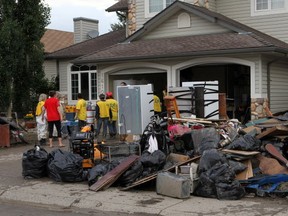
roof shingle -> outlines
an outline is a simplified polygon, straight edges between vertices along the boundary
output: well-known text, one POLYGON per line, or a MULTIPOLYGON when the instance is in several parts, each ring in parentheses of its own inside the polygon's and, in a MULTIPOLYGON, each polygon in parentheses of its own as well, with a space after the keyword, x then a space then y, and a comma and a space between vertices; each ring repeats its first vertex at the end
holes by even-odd
POLYGON ((85 55, 98 51, 116 44, 125 40, 126 36, 125 29, 121 29, 123 30, 114 31, 101 35, 95 38, 84 41, 73 45, 55 52, 47 55, 46 58, 48 59, 52 59, 59 58, 57 59, 70 58, 76 58, 80 56, 85 55))
POLYGON ((74 33, 72 32, 63 31, 50 29, 46 29, 46 30, 42 38, 41 37, 41 41, 44 45, 45 53, 51 53, 64 48, 70 46, 74 43, 74 33))
POLYGON ((79 58, 73 61, 73 62, 77 63, 98 62, 134 59, 160 58, 179 57, 195 55, 200 55, 200 53, 223 52, 232 52, 241 51, 247 49, 272 49, 274 46, 270 43, 265 41, 261 41, 255 38, 253 34, 225 33, 220 34, 200 35, 180 37, 145 40, 133 41, 135 42, 117 44, 107 49, 85 56, 79 58))
POLYGON ((118 2, 106 9, 107 12, 122 11, 128 11, 128 0, 119 0, 118 2))

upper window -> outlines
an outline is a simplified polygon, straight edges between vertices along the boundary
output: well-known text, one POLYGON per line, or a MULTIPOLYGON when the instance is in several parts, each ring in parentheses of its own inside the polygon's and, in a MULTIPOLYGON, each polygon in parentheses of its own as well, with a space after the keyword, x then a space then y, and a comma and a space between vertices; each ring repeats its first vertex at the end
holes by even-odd
POLYGON ((251 14, 252 16, 263 15, 275 14, 280 13, 284 13, 288 11, 288 0, 251 0, 251 14))
POLYGON ((175 1, 177 0, 145 0, 145 17, 152 17, 164 9, 175 1))

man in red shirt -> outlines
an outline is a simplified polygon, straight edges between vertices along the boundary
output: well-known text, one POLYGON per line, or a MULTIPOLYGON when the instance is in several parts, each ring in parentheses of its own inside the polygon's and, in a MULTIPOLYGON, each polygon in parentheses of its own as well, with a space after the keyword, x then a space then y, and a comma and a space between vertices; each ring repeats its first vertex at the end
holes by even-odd
POLYGON ((48 129, 49 135, 49 144, 52 149, 53 145, 52 141, 53 135, 53 128, 55 124, 55 126, 57 130, 58 141, 59 143, 59 147, 63 147, 65 146, 62 142, 61 127, 62 115, 60 107, 60 103, 58 99, 56 97, 56 92, 54 91, 50 91, 49 94, 50 97, 46 100, 44 106, 46 110, 47 114, 48 129))

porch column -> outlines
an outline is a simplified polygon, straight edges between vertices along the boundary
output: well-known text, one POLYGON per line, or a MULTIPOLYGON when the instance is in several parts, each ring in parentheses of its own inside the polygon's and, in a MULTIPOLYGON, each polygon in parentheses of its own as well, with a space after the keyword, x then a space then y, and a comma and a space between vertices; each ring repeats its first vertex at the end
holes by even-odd
POLYGON ((104 73, 99 70, 97 70, 97 95, 98 93, 97 97, 98 99, 98 95, 102 93, 105 93, 105 87, 104 89, 105 84, 104 73))

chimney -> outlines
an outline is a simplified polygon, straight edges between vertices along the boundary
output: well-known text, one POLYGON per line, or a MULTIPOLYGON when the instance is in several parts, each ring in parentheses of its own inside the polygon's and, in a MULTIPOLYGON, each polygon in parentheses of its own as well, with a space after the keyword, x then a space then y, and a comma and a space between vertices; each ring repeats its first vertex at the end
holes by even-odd
POLYGON ((99 27, 98 25, 99 21, 95 19, 90 19, 82 17, 78 17, 73 19, 74 23, 74 44, 84 41, 88 39, 94 38, 98 36, 99 34, 99 27))

